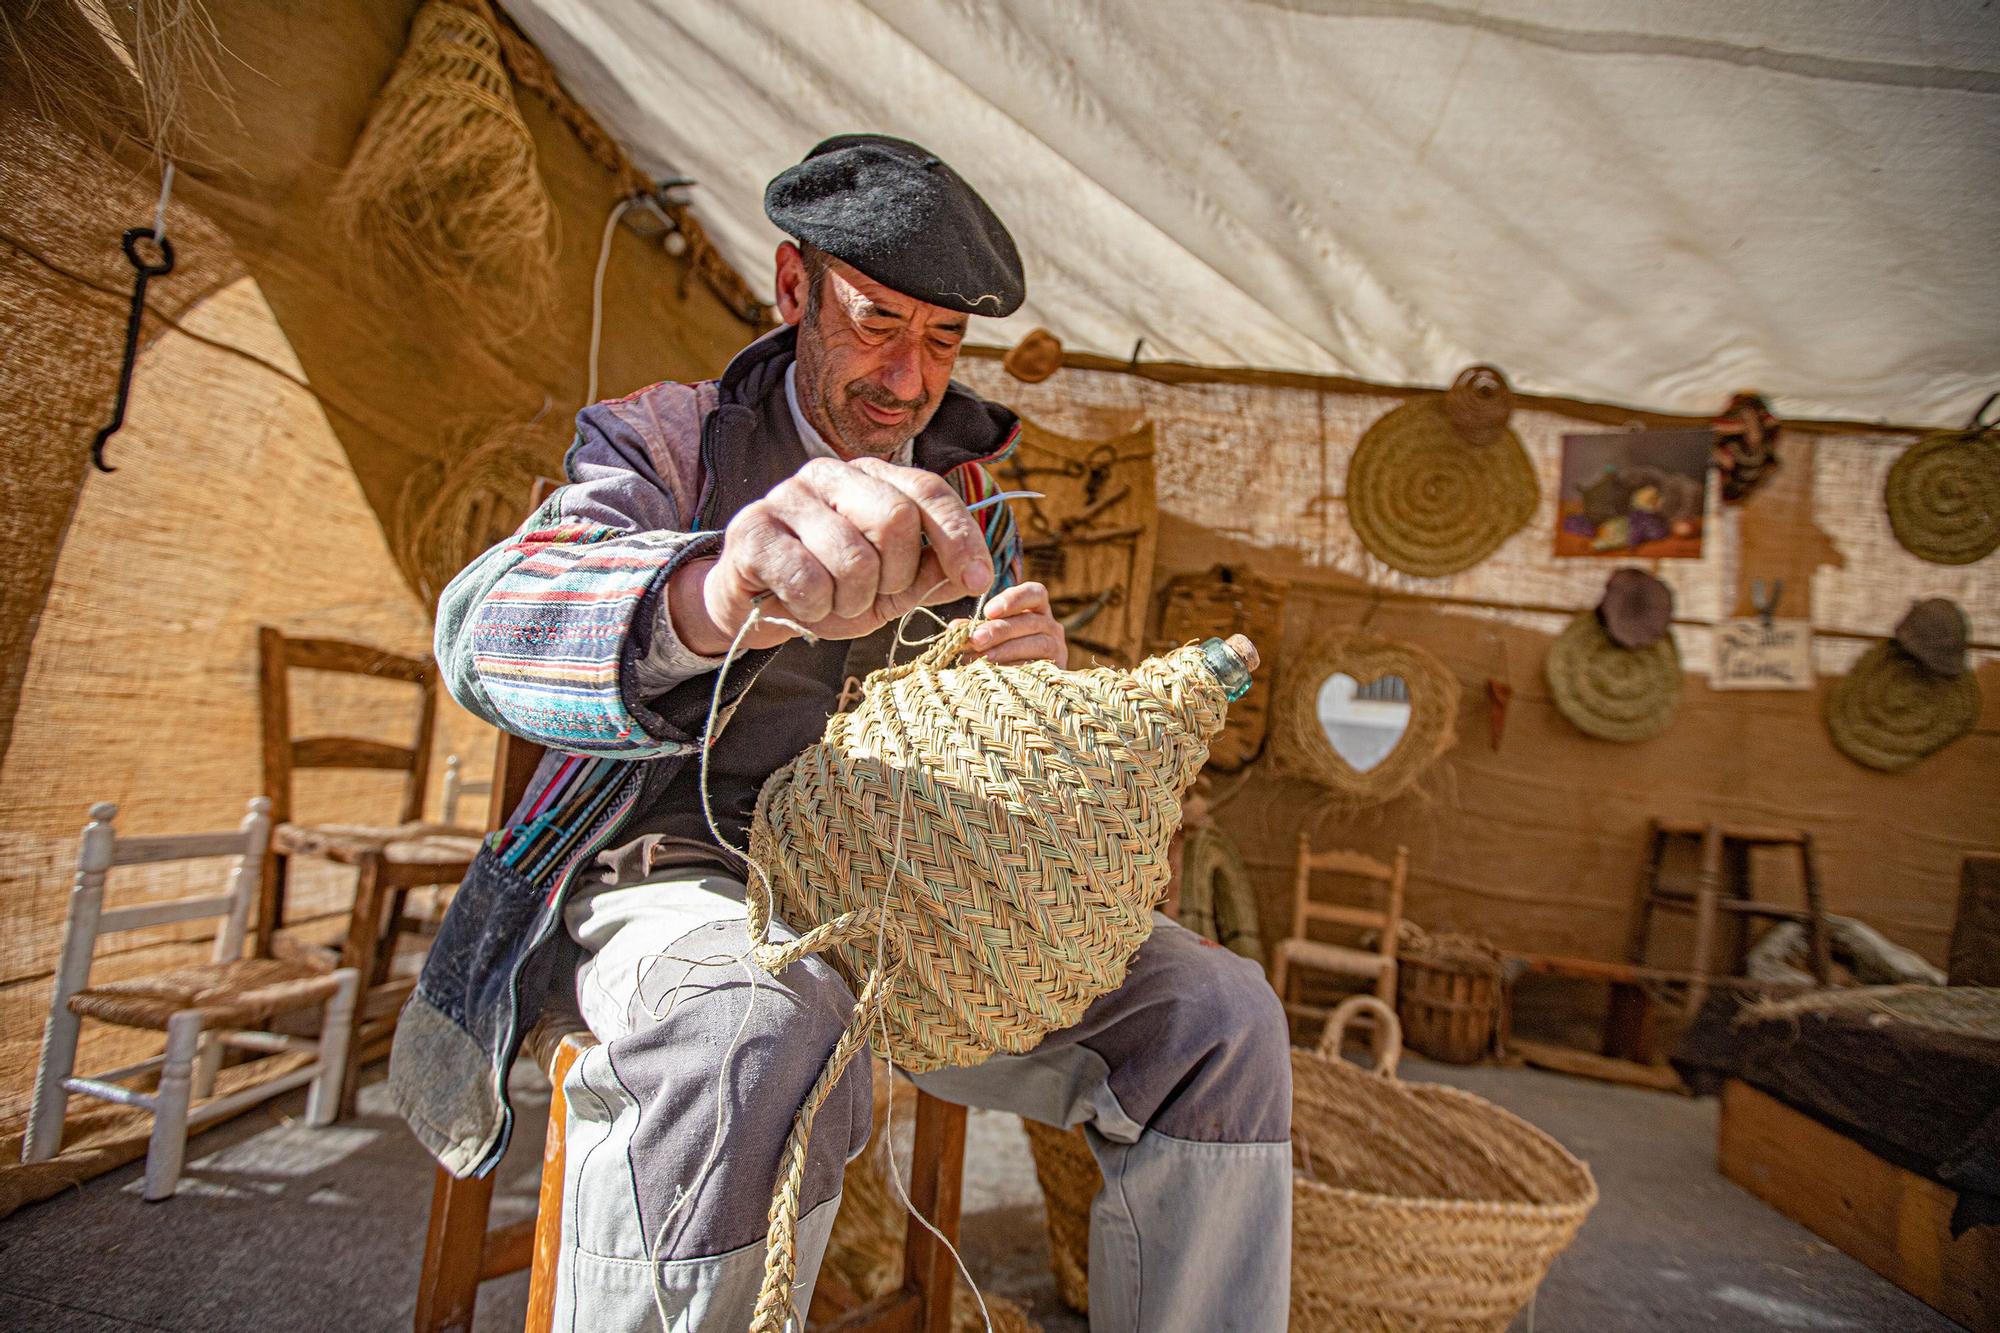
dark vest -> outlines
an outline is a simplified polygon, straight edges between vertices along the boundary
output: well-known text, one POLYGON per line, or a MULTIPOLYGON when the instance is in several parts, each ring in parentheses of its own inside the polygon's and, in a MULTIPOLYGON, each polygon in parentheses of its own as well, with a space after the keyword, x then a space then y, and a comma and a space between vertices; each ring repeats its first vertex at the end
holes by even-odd
MULTIPOLYGON (((710 755, 709 793, 716 822, 734 848, 745 848, 758 794, 768 776, 818 740, 847 683, 887 664, 897 627, 893 623, 860 640, 811 642, 797 638, 731 668, 757 673, 710 755)), ((785 395, 784 376, 795 346, 787 331, 760 340, 735 360, 720 382, 720 401, 703 426, 704 479, 699 528, 713 531, 796 472, 808 460, 785 395)), ((699 793, 700 763, 692 757, 655 790, 648 787, 613 847, 598 858, 598 882, 634 883, 657 873, 664 862, 694 868, 704 864, 738 874, 742 863, 715 843, 704 820, 699 793)), ((914 446, 913 463, 940 474, 1001 451, 1013 429, 1013 414, 954 387, 914 446)), ((676 691, 699 690, 703 717, 713 678, 704 674, 676 691)), ((946 619, 971 613, 974 603, 968 599, 933 609, 946 619)), ((911 623, 910 637, 923 637, 931 622, 919 614, 911 623)), ((904 661, 916 650, 902 648, 897 655, 904 661)))

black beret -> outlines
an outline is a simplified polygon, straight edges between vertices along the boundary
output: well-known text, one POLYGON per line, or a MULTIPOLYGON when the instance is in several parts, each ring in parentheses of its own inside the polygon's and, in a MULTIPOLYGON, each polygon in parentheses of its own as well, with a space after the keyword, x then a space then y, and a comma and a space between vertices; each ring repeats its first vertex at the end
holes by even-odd
POLYGON ((817 145, 802 162, 778 175, 766 188, 765 209, 772 222, 799 241, 816 247, 874 280, 915 299, 969 314, 1003 316, 1013 313, 1025 298, 1022 264, 1013 238, 982 198, 952 168, 920 145, 884 135, 853 134, 833 137, 817 145))

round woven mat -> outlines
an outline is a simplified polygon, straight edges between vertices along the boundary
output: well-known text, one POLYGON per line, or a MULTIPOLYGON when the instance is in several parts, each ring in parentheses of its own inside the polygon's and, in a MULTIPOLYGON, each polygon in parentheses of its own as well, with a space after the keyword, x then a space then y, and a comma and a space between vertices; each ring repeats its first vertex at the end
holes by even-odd
POLYGON ((1265 963, 1255 890, 1236 844, 1226 833, 1211 824, 1189 830, 1183 846, 1179 919, 1184 926, 1263 967, 1265 963))
POLYGON ((1487 444, 1471 444, 1454 427, 1443 395, 1411 401, 1387 414, 1364 434, 1350 462, 1346 482, 1346 507, 1355 531, 1369 551, 1392 568, 1415 576, 1436 577, 1461 571, 1480 562, 1535 516, 1540 494, 1535 470, 1515 433, 1502 425, 1487 444))
POLYGON ((1981 694, 1973 671, 1946 678, 1927 670, 1890 641, 1876 644, 1827 692, 1825 708, 1828 729, 1837 747, 1863 766, 1894 772, 1908 767, 1973 729, 1981 708, 1981 694))
POLYGON ((1569 721, 1590 736, 1612 741, 1635 742, 1660 734, 1671 720, 1681 687, 1682 673, 1677 646, 1671 631, 1646 649, 1624 649, 1611 640, 1594 612, 1580 613, 1549 647, 1544 672, 1556 706, 1569 721))
POLYGON ((1972 563, 2000 548, 2000 433, 1989 431, 1950 432, 1926 436, 1908 449, 1889 470, 1883 500, 1896 538, 1910 552, 1934 564, 1957 565, 1972 563))

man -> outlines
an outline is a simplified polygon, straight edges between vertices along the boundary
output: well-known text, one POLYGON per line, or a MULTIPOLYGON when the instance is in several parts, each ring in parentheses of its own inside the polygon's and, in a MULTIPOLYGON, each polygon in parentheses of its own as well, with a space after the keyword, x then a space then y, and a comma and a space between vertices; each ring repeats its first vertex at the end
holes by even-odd
MULTIPOLYGON (((1024 298, 1019 256, 1005 229, 969 185, 928 151, 899 139, 855 134, 828 140, 770 184, 766 212, 796 240, 778 248, 775 287, 785 327, 750 344, 716 382, 659 385, 581 412, 565 485, 514 536, 466 569, 442 596, 436 653, 455 698, 491 722, 553 747, 512 822, 485 848, 455 899, 397 1035, 391 1083, 413 1130, 455 1172, 490 1170, 509 1134, 504 1074, 548 990, 569 989, 600 1044, 579 1061, 566 1086, 569 1114, 556 1325, 565 1330, 742 1330, 760 1284, 768 1204, 791 1121, 851 1013, 852 994, 819 956, 750 982, 740 849, 763 779, 818 737, 848 682, 885 662, 897 619, 919 603, 963 616, 990 592, 968 652, 998 662, 1066 659, 1065 637, 1041 585, 1014 582, 1018 543, 1005 511, 967 512, 1018 430, 1014 416, 949 382, 970 316, 1010 314, 1024 298), (713 702, 727 720, 710 750, 705 811, 697 751, 713 702)), ((1289 1256, 1289 1068, 1284 1015, 1255 967, 1161 918, 1122 986, 1033 1052, 920 1078, 937 1095, 1087 1129, 1107 1182, 1091 1216, 1091 1305, 1095 1330, 1277 1330, 1285 1325, 1289 1256)), ((801 1212, 797 1304, 805 1309, 837 1208, 843 1168, 870 1132, 870 1073, 854 1063, 817 1115, 801 1212)))

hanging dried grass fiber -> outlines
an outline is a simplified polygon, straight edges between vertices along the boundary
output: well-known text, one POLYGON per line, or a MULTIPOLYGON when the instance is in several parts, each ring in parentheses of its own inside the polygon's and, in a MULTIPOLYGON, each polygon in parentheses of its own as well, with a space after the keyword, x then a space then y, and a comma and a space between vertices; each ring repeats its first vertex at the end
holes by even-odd
POLYGON ((555 285, 555 212, 538 170, 534 142, 515 102, 492 17, 482 0, 431 0, 418 10, 396 68, 378 96, 328 204, 333 223, 354 248, 353 261, 388 298, 414 292, 491 336, 508 337, 524 332, 550 301, 555 285))
POLYGON ((1589 1168, 1544 1132, 1470 1093, 1438 1085, 1403 1083, 1325 1056, 1295 1049, 1292 1055, 1294 1183, 1291 1328, 1295 1330, 1422 1330, 1428 1333, 1501 1333, 1530 1300, 1552 1260, 1568 1245, 1598 1198, 1589 1168))
POLYGON ((1862 765, 1887 772, 1904 770, 1970 731, 1978 719, 1982 700, 1975 673, 1968 671, 1945 677, 1927 669, 1891 640, 1875 644, 1827 693, 1824 711, 1829 732, 1841 752, 1862 765))
POLYGON ((1368 551, 1395 570, 1422 577, 1438 577, 1462 571, 1486 558, 1534 517, 1541 497, 1535 470, 1516 434, 1506 425, 1513 401, 1504 381, 1491 367, 1475 367, 1463 373, 1447 393, 1414 400, 1389 412, 1363 435, 1349 463, 1345 495, 1350 522, 1368 551))
POLYGON ((536 480, 560 476, 563 444, 549 439, 540 421, 506 423, 496 427, 469 425, 456 432, 446 461, 430 463, 409 475, 401 491, 391 525, 391 549, 403 573, 424 604, 433 606, 447 583, 477 556, 513 531, 529 508, 536 480))
POLYGON ((1884 503, 1897 541, 1923 560, 1946 565, 1968 565, 2000 549, 2000 429, 1975 422, 1972 429, 1928 435, 1907 449, 1890 469, 1884 488, 1884 503))
POLYGON ((1544 672, 1556 707, 1571 723, 1589 735, 1608 741, 1633 742, 1649 739, 1663 731, 1671 721, 1683 681, 1678 647, 1670 631, 1645 648, 1627 649, 1611 640, 1595 610, 1578 614, 1549 647, 1544 672))

